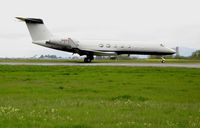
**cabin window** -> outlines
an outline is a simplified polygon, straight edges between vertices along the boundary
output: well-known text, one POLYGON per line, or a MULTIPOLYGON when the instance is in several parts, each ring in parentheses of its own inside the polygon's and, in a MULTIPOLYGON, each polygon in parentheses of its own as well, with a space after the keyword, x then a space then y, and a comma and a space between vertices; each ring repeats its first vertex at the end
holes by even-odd
POLYGON ((104 45, 103 44, 99 44, 99 47, 103 47, 104 45))
POLYGON ((164 47, 164 45, 162 44, 159 45, 162 47, 164 47))
POLYGON ((109 48, 112 46, 110 44, 106 44, 106 47, 109 48))

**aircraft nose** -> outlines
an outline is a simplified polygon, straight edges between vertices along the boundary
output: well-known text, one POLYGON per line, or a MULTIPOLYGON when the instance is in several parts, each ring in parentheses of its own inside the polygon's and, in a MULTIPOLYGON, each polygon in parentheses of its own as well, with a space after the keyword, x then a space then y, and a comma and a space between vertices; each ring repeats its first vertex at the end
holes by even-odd
POLYGON ((170 48, 169 47, 169 51, 171 54, 175 54, 176 52, 174 49, 170 48))

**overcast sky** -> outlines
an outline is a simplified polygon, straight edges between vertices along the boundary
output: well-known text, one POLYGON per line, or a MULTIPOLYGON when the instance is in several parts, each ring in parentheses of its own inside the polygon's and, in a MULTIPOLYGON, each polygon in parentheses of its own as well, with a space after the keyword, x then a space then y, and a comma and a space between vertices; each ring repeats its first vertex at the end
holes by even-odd
POLYGON ((114 40, 120 40, 137 41, 162 43, 170 47, 181 46, 200 49, 200 0, 1 0, 0 9, 0 57, 30 57, 36 55, 46 54, 69 55, 68 53, 53 50, 32 44, 28 31, 25 24, 14 19, 17 16, 42 18, 49 29, 53 33, 59 34, 78 39, 91 39, 114 40))

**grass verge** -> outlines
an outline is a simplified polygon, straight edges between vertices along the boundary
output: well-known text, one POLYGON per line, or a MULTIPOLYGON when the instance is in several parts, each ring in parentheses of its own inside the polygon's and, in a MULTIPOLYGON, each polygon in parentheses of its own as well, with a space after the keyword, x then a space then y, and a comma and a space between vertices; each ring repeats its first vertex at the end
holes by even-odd
POLYGON ((186 68, 171 68, 149 67, 131 67, 87 66, 18 66, 0 65, 0 126, 5 128, 8 127, 18 127, 23 128, 30 127, 37 127, 42 128, 46 127, 63 128, 103 128, 152 127, 152 128, 159 127, 166 128, 170 127, 177 128, 200 128, 200 69, 186 68))

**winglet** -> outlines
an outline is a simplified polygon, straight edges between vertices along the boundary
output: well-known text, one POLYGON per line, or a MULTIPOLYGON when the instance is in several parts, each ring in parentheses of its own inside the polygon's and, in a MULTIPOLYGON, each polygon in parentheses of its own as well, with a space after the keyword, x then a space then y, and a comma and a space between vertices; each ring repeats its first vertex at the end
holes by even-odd
POLYGON ((26 18, 20 17, 16 17, 14 18, 21 20, 19 21, 23 21, 27 23, 40 24, 44 24, 43 20, 42 19, 34 18, 26 18))

